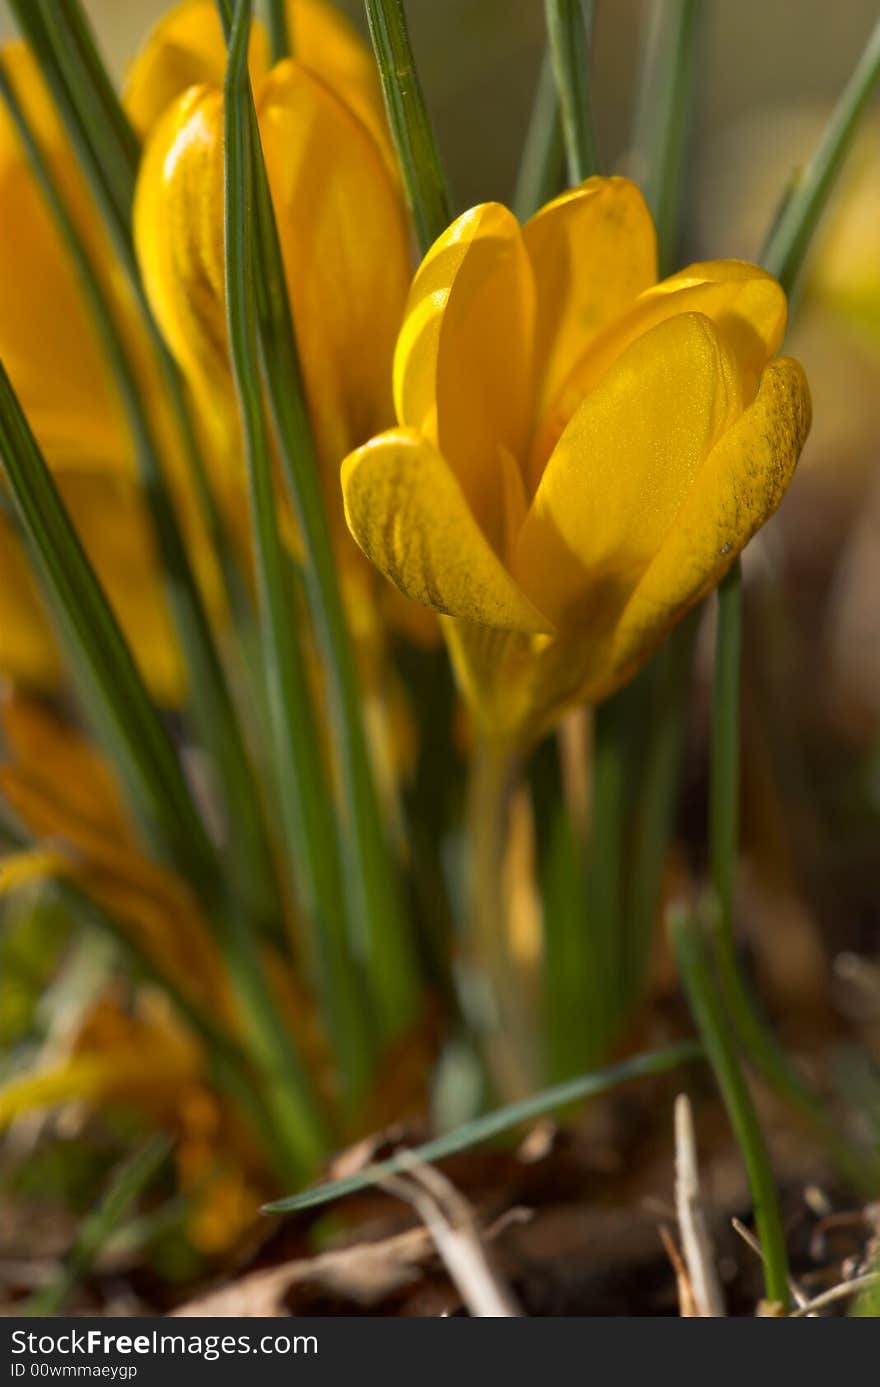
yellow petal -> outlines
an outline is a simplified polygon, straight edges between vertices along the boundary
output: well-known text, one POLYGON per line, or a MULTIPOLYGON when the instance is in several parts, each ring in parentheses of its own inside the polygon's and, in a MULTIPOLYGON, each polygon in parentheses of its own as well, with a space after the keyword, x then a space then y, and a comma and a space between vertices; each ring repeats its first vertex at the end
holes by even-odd
POLYGON ((583 354, 548 405, 533 443, 530 466, 537 476, 581 399, 598 383, 625 349, 638 337, 679 313, 701 313, 711 320, 728 350, 738 359, 747 395, 753 395, 763 368, 779 348, 784 334, 787 308, 784 293, 776 281, 761 268, 733 260, 694 264, 643 293, 628 312, 602 332, 583 354))
MULTIPOLYGON (((216 0, 184 0, 162 17, 152 30, 127 71, 123 102, 130 120, 141 137, 145 138, 172 102, 190 86, 207 83, 223 85, 227 53, 216 0)), ((249 63, 252 79, 256 80, 268 69, 269 49, 267 36, 262 25, 254 23, 250 39, 249 63)))
MULTIPOLYGON (((0 103, 0 284, 0 354, 40 444, 53 464, 74 460, 116 465, 132 456, 123 419, 105 360, 66 250, 40 192, 4 105, 0 103)), ((105 262, 108 257, 99 223, 33 57, 22 44, 4 44, 0 60, 58 181, 77 226, 89 247, 102 246, 105 262)))
POLYGON ((537 409, 540 418, 595 335, 630 308, 637 296, 656 282, 656 238, 651 214, 637 185, 626 179, 593 177, 546 205, 524 227, 523 235, 534 272, 537 292, 535 355, 538 376, 537 409))
POLYGON ((310 407, 321 455, 332 472, 332 501, 339 510, 338 464, 346 453, 394 421, 390 369, 410 279, 408 231, 403 201, 372 135, 339 97, 300 63, 288 61, 276 66, 258 91, 258 115, 310 407))
POLYGON ((704 464, 660 550, 648 568, 622 614, 603 678, 593 686, 599 697, 621 683, 646 660, 678 619, 718 583, 739 553, 778 506, 790 482, 810 426, 810 392, 804 373, 797 361, 779 357, 764 372, 756 399, 719 441, 704 464))
POLYGON ((378 437, 348 457, 341 468, 347 522, 357 542, 380 571, 408 596, 436 610, 495 628, 535 633, 550 630, 549 624, 530 603, 487 542, 475 520, 453 472, 432 444, 412 431, 394 430, 378 437))
POLYGON ((323 80, 333 91, 353 111, 374 137, 390 170, 397 168, 389 136, 377 68, 372 53, 343 14, 326 0, 287 0, 288 27, 292 37, 292 56, 323 80))
POLYGON ((143 281, 154 313, 169 346, 209 415, 213 407, 228 419, 235 406, 229 395, 231 382, 226 330, 224 272, 223 93, 212 86, 191 87, 167 109, 146 147, 137 184, 134 212, 134 233, 143 281))
POLYGON ((664 539, 680 505, 715 442, 742 412, 743 398, 737 366, 707 317, 682 313, 635 340, 576 411, 552 455, 517 543, 513 571, 532 600, 560 626, 597 628, 622 605, 664 539))
POLYGON ((501 448, 521 459, 531 418, 534 283, 520 228, 512 214, 498 203, 478 206, 457 219, 439 238, 420 265, 411 290, 394 362, 395 402, 399 421, 437 445, 456 475, 473 512, 494 545, 500 547, 503 517, 501 448))

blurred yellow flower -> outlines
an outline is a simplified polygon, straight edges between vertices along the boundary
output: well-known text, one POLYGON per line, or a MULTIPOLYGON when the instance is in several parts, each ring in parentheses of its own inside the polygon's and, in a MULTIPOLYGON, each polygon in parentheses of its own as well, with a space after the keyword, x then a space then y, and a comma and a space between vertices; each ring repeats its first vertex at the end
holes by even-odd
POLYGON ((637 672, 684 613, 710 591, 779 502, 793 473, 811 419, 808 386, 798 363, 775 356, 783 336, 787 309, 783 290, 765 271, 735 260, 692 265, 658 285, 652 220, 637 186, 622 178, 593 178, 544 207, 524 228, 500 204, 479 205, 455 221, 428 252, 413 283, 396 349, 393 379, 398 427, 371 440, 345 459, 342 476, 347 521, 362 550, 405 594, 441 613, 460 684, 485 733, 502 740, 525 741, 545 731, 574 701, 603 699, 637 672))
MULTIPOLYGON (((0 223, 0 353, 60 489, 71 516, 154 694, 164 702, 178 702, 183 695, 183 673, 159 579, 158 561, 144 501, 136 479, 134 450, 117 394, 71 261, 4 107, 0 106, 0 197, 5 211, 0 223)), ((4 45, 0 59, 39 140, 132 349, 143 394, 169 455, 171 477, 185 529, 193 540, 200 575, 210 584, 203 544, 199 547, 183 470, 172 446, 170 421, 131 296, 110 249, 34 59, 23 44, 4 45)), ((0 508, 0 671, 40 689, 56 687, 62 665, 12 520, 0 508)))

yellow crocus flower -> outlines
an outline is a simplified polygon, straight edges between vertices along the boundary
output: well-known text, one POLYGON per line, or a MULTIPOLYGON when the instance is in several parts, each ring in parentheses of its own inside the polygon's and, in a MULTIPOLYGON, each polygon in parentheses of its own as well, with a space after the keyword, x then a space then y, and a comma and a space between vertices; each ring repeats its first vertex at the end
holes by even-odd
MULTIPOLYGON (((378 80, 365 48, 337 13, 315 0, 290 6, 295 58, 267 70, 265 37, 257 30, 251 44, 251 67, 259 125, 301 355, 307 397, 337 531, 346 538, 338 488, 338 465, 347 451, 393 419, 390 365, 410 278, 408 227, 400 187, 391 169, 378 80)), ((215 465, 222 458, 227 487, 236 490, 240 515, 245 486, 237 408, 228 353, 224 279, 223 40, 213 4, 194 0, 178 8, 159 29, 129 78, 128 106, 141 124, 155 117, 154 89, 165 99, 175 81, 182 90, 170 103, 147 142, 136 195, 135 237, 144 283, 157 320, 206 417, 212 420, 215 465)))
POLYGON ((461 687, 486 735, 520 744, 544 732, 574 702, 606 698, 643 665, 683 614, 710 591, 779 502, 788 484, 809 426, 811 400, 798 363, 777 356, 786 321, 786 300, 779 285, 758 267, 731 260, 693 265, 657 284, 654 227, 639 189, 625 178, 592 178, 544 207, 524 227, 499 203, 480 205, 457 219, 428 252, 413 283, 396 349, 393 383, 398 424, 347 457, 342 476, 347 521, 356 540, 378 568, 408 596, 440 612, 461 687))

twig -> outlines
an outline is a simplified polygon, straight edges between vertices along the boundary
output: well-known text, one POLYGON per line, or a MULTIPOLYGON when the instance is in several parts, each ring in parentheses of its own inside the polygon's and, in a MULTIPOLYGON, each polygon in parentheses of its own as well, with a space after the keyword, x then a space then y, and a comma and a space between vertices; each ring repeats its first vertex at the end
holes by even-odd
POLYGON ((435 1168, 413 1160, 406 1175, 389 1175, 381 1181, 383 1187, 412 1206, 425 1224, 448 1271, 471 1315, 475 1317, 520 1317, 522 1313, 511 1292, 490 1264, 470 1205, 445 1176, 435 1168))
MULTIPOLYGON (((738 1218, 734 1217, 730 1220, 734 1230, 761 1260, 765 1260, 763 1250, 758 1239, 738 1218)), ((800 1312, 804 1312, 809 1302, 807 1296, 795 1281, 789 1275, 788 1282, 790 1292, 797 1305, 800 1312)))
POLYGON ((714 1260, 714 1251, 701 1196, 692 1111, 688 1097, 681 1093, 676 1100, 674 1113, 676 1158, 675 1200, 683 1254, 689 1275, 697 1317, 724 1317, 726 1313, 723 1293, 714 1260))
POLYGON ((880 1285, 880 1272, 872 1272, 839 1284, 822 1293, 799 1307, 788 1316, 791 1318, 812 1316, 816 1311, 842 1299, 847 1298, 871 1287, 880 1285))

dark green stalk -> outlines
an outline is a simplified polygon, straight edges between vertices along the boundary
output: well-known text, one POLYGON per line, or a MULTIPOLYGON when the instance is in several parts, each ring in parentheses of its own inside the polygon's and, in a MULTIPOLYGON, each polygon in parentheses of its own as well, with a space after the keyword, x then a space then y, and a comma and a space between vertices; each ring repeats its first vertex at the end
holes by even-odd
POLYGON ((604 1052, 612 1042, 622 1016, 623 994, 622 961, 622 902, 624 847, 628 803, 627 776, 628 703, 611 699, 595 710, 593 731, 591 821, 586 888, 586 923, 590 939, 588 966, 598 975, 599 985, 597 1000, 603 1009, 597 1024, 604 1052))
POLYGON ((590 99, 590 65, 594 7, 593 0, 545 0, 546 25, 559 99, 567 161, 569 183, 573 186, 599 171, 598 157, 590 99))
POLYGON ((272 63, 276 63, 290 56, 292 50, 290 29, 287 16, 287 0, 266 0, 267 23, 269 32, 272 63))
POLYGON ((563 185, 563 171, 565 163, 565 151, 558 93, 551 54, 548 48, 543 57, 538 79, 533 106, 520 163, 513 204, 516 215, 522 223, 559 193, 563 185))
POLYGON ((682 200, 682 179, 692 110, 697 51, 697 33, 701 7, 698 0, 654 0, 641 77, 634 140, 637 162, 637 173, 657 227, 660 276, 668 274, 674 266, 682 200))
POLYGON ((249 184, 254 200, 254 219, 247 230, 258 233, 258 244, 247 247, 255 279, 261 358, 284 470, 306 552, 303 577, 327 678, 331 724, 339 764, 347 831, 344 842, 348 896, 381 1034, 387 1041, 414 1023, 420 1004, 421 987, 412 934, 404 911, 400 880, 387 836, 370 763, 362 717, 358 675, 340 590, 320 479, 320 465, 312 435, 278 237, 246 70, 235 94, 242 116, 249 115, 249 184))
POLYGON ((372 41, 382 83, 388 117, 421 250, 423 255, 452 220, 447 189, 410 44, 402 0, 366 0, 366 8, 372 41))
POLYGON ((625 990, 628 1007, 634 1007, 640 998, 650 957, 659 911, 663 874, 673 831, 686 742, 688 690, 700 612, 696 610, 675 631, 640 679, 646 680, 648 695, 648 739, 640 770, 625 898, 623 941, 625 990))
POLYGON ((160 453, 122 336, 93 265, 45 157, 0 63, 0 94, 17 129, 33 173, 66 246, 119 393, 135 445, 138 470, 153 521, 169 603, 176 620, 181 649, 188 666, 190 695, 206 745, 215 758, 226 805, 236 825, 231 852, 241 865, 242 887, 251 905, 264 917, 280 917, 280 903, 273 886, 274 874, 258 792, 207 615, 164 481, 160 453))
POLYGON ((286 559, 278 528, 271 445, 263 406, 259 348, 254 224, 259 218, 254 180, 250 93, 246 64, 250 4, 240 3, 231 33, 225 104, 227 305, 232 363, 240 409, 247 458, 264 661, 270 704, 270 715, 285 824, 304 908, 310 925, 313 959, 318 971, 318 986, 351 1102, 362 1096, 370 1076, 372 1055, 358 974, 349 950, 336 829, 323 754, 323 738, 315 722, 306 663, 298 641, 297 615, 290 605, 286 577, 286 559))
POLYGON ((574 1104, 599 1096, 630 1080, 659 1076, 701 1057, 703 1052, 699 1044, 689 1041, 635 1056, 619 1064, 566 1081, 528 1098, 491 1112, 422 1145, 402 1152, 357 1174, 324 1184, 266 1206, 265 1213, 284 1213, 314 1207, 370 1187, 388 1176, 411 1169, 414 1162, 430 1163, 439 1161, 574 1104))
POLYGON ((738 1062, 734 1042, 728 1030, 723 1005, 712 977, 709 955, 698 926, 686 914, 679 912, 672 923, 673 938, 682 978, 694 1019, 706 1049, 746 1166, 754 1207, 756 1225, 762 1251, 767 1298, 787 1308, 789 1300, 787 1251, 770 1159, 752 1099, 738 1062))

